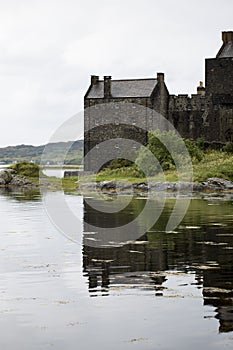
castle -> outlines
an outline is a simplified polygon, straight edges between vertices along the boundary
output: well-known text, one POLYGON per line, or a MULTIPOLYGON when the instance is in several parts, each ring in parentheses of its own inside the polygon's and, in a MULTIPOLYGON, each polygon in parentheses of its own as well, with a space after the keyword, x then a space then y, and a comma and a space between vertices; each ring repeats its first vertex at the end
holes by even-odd
MULTIPOLYGON (((84 97, 84 155, 104 140, 116 138, 126 138, 134 140, 145 145, 147 141, 147 133, 143 131, 146 125, 147 130, 154 130, 158 125, 155 123, 158 113, 172 123, 181 136, 185 138, 196 139, 202 136, 209 144, 223 144, 227 142, 233 142, 233 31, 224 31, 222 35, 222 45, 215 58, 205 59, 205 88, 201 82, 197 89, 197 93, 190 96, 186 95, 170 95, 166 85, 163 73, 157 73, 157 78, 143 79, 112 80, 111 76, 105 76, 101 81, 98 76, 91 76, 91 83, 84 97), (124 113, 119 113, 119 103, 129 105, 124 113), (134 109, 134 105, 145 107, 138 114, 134 109)), ((95 160, 88 159, 84 164, 85 170, 92 170, 95 160)))

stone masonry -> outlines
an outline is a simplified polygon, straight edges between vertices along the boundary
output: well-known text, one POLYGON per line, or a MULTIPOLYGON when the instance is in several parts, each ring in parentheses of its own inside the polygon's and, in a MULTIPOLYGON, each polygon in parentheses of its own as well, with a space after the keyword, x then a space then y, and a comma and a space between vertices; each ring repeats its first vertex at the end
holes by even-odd
MULTIPOLYGON (((111 76, 105 76, 101 81, 98 76, 91 76, 91 83, 84 98, 84 154, 87 155, 90 150, 97 147, 101 142, 112 139, 130 139, 136 142, 132 147, 137 149, 139 144, 147 144, 147 131, 158 129, 166 129, 166 125, 159 125, 159 115, 161 115, 173 125, 182 137, 193 139, 203 137, 206 142, 221 145, 227 142, 233 142, 233 31, 222 32, 222 45, 215 58, 205 59, 205 88, 201 81, 197 89, 197 93, 190 96, 186 95, 170 95, 165 83, 163 73, 157 73, 157 78, 143 79, 112 80, 111 76)), ((102 154, 96 154, 85 161, 84 166, 86 171, 91 171, 98 157, 103 157, 105 151, 101 150, 102 154)), ((116 140, 115 147, 121 149, 116 140)), ((122 156, 118 151, 118 157, 122 156)))

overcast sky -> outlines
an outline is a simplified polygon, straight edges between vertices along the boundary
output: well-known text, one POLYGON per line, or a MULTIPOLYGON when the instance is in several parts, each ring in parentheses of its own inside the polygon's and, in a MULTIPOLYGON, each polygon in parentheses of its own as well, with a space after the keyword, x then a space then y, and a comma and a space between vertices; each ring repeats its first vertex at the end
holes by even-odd
POLYGON ((155 77, 157 72, 164 72, 166 83, 170 93, 195 93, 198 82, 204 79, 204 59, 214 57, 221 45, 221 30, 233 30, 233 0, 214 1, 210 0, 189 1, 185 0, 113 0, 0 0, 0 76, 1 126, 0 148, 7 145, 26 144, 37 145, 47 143, 53 133, 63 122, 83 109, 83 97, 89 84, 91 74, 110 75, 114 78, 132 78, 155 77))

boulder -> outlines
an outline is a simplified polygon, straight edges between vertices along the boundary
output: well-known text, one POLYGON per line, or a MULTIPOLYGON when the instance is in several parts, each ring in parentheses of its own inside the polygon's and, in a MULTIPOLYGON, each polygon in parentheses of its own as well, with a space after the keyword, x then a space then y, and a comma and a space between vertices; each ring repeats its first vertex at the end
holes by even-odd
POLYGON ((141 182, 139 183, 137 183, 133 184, 133 187, 136 192, 138 191, 147 192, 149 187, 148 184, 149 183, 141 182))
POLYGON ((22 177, 22 176, 17 175, 13 177, 10 183, 10 185, 15 186, 28 186, 33 185, 26 177, 22 177))
POLYGON ((0 171, 0 184, 3 185, 7 185, 11 182, 13 175, 12 177, 12 173, 9 168, 9 170, 7 169, 3 169, 5 170, 0 171))
POLYGON ((116 190, 116 181, 102 181, 104 182, 100 182, 98 185, 98 187, 102 190, 116 190))
POLYGON ((226 190, 233 190, 233 182, 219 178, 215 177, 211 177, 213 178, 209 178, 205 181, 201 183, 206 187, 211 189, 226 190))

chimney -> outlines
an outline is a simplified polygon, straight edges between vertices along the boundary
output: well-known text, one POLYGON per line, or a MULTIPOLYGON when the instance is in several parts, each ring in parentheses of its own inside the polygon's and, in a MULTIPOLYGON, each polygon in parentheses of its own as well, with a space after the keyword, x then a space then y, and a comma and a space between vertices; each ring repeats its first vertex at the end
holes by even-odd
POLYGON ((222 32, 222 38, 223 42, 221 47, 216 56, 216 58, 232 58, 233 56, 233 31, 226 31, 222 32))
POLYGON ((99 76, 93 75, 91 75, 91 85, 96 85, 99 81, 99 76))
POLYGON ((157 79, 159 83, 164 83, 164 73, 157 73, 157 79))
POLYGON ((203 96, 205 96, 205 86, 204 88, 203 83, 204 82, 200 81, 199 86, 197 88, 197 94, 203 96))
POLYGON ((112 97, 111 92, 111 78, 113 77, 109 76, 104 76, 104 98, 110 98, 112 97))
POLYGON ((225 31, 223 32, 222 33, 222 39, 224 43, 225 44, 229 42, 232 42, 233 40, 233 31, 225 31))

